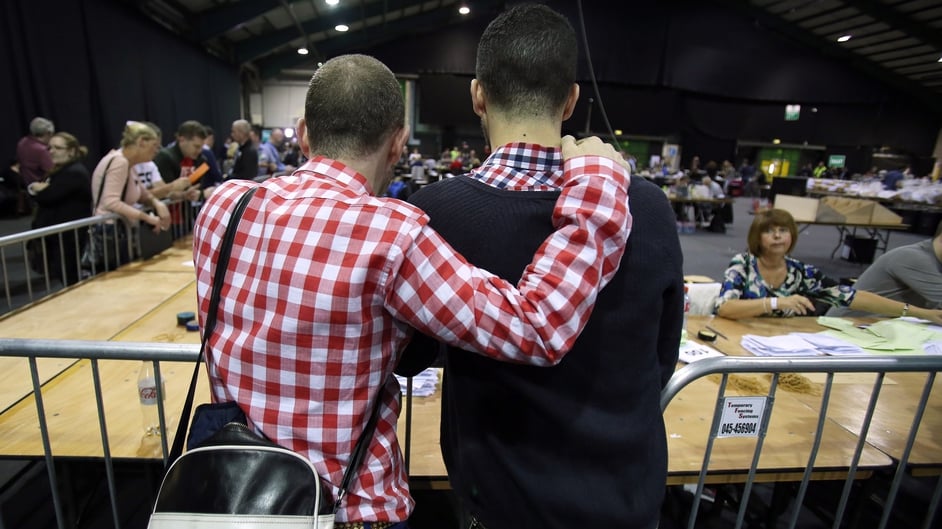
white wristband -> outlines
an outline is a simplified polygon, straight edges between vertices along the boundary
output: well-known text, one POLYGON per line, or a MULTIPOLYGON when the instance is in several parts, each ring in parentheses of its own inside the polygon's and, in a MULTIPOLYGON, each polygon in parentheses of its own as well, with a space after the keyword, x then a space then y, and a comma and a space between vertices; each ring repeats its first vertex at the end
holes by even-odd
POLYGON ((776 297, 772 297, 770 301, 770 305, 772 310, 777 310, 778 306, 778 298, 776 297))

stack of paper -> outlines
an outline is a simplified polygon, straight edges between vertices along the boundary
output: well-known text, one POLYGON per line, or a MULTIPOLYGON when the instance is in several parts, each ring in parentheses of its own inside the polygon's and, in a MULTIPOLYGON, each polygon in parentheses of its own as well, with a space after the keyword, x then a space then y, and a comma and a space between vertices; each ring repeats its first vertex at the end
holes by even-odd
POLYGON ((767 337, 747 334, 742 337, 741 342, 741 346, 752 353, 757 356, 818 356, 824 354, 813 345, 800 337, 793 334, 779 336, 767 337))
POLYGON ((826 332, 830 336, 851 342, 863 349, 865 353, 886 355, 887 354, 933 354, 925 348, 931 342, 942 340, 942 333, 938 326, 926 325, 926 321, 909 318, 901 318, 886 320, 882 320, 871 325, 857 327, 851 321, 838 318, 828 318, 822 317, 817 320, 819 324, 834 329, 826 332))
MULTIPOLYGON (((433 395, 435 393, 439 379, 438 374, 438 369, 434 368, 428 368, 413 377, 413 396, 420 397, 425 397, 433 395)), ((396 375, 396 377, 399 382, 403 395, 406 391, 407 385, 407 378, 396 375)))
POLYGON ((826 333, 792 333, 793 336, 797 336, 813 346, 817 350, 823 354, 830 355, 862 355, 866 354, 862 348, 845 340, 834 337, 826 333))

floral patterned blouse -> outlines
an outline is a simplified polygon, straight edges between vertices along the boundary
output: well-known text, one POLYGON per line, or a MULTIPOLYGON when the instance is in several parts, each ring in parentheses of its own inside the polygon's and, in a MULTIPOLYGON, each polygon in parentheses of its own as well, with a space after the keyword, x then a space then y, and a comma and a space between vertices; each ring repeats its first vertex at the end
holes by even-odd
MULTIPOLYGON (((825 286, 826 276, 814 266, 805 264, 793 258, 786 256, 786 280, 777 288, 773 289, 763 279, 758 268, 757 257, 748 252, 744 252, 733 257, 726 272, 720 292, 715 302, 714 313, 726 301, 738 299, 759 299, 767 297, 784 297, 797 294, 807 297, 813 301, 818 301, 834 306, 849 306, 857 291, 847 285, 825 286)), ((780 317, 791 315, 778 309, 771 314, 780 317)))

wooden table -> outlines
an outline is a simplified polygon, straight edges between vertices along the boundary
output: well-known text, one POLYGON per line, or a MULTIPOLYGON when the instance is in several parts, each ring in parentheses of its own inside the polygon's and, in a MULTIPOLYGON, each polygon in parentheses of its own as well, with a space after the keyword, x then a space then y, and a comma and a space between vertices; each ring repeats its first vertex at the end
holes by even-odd
MULTIPOLYGON (((719 386, 715 380, 701 379, 682 390, 664 412, 669 447, 668 484, 695 483, 701 468, 719 386)), ((759 462, 756 481, 799 481, 810 456, 818 416, 815 410, 795 394, 778 391, 768 433, 759 462)), ((447 482, 447 474, 439 451, 440 389, 433 397, 415 398, 410 469, 410 478, 421 485, 442 486, 447 482)), ((841 479, 845 477, 857 443, 857 436, 833 419, 827 421, 816 458, 813 479, 841 479)), ((816 325, 812 319, 771 320, 746 323, 710 317, 690 316, 687 330, 692 336, 706 324, 713 326, 730 339, 713 345, 729 354, 750 355, 738 345, 741 334, 781 334, 783 323, 796 325, 796 330, 807 330, 816 325)), ((726 438, 715 441, 707 483, 745 482, 756 442, 756 438, 726 438)), ((866 477, 873 469, 889 467, 893 461, 874 447, 865 446, 859 464, 857 477, 866 477)), ((400 443, 405 446, 404 411, 399 422, 400 443)), ((734 395, 744 393, 729 389, 726 393, 734 395)))
MULTIPOLYGON (((800 481, 810 456, 818 419, 817 408, 808 405, 804 395, 787 392, 780 387, 776 394, 773 411, 757 469, 756 481, 800 481)), ((719 386, 715 379, 702 378, 681 390, 664 412, 669 448, 669 483, 695 482, 702 465, 706 442, 709 437, 719 386)), ((743 334, 777 335, 786 332, 824 330, 810 318, 791 318, 786 320, 767 318, 742 321, 736 321, 710 316, 689 316, 687 329, 689 336, 696 336, 698 331, 709 325, 723 334, 711 345, 725 354, 735 356, 753 356, 738 344, 743 334)), ((813 479, 844 479, 859 437, 835 420, 829 419, 825 424, 814 465, 813 479)), ((718 438, 714 443, 707 482, 745 482, 757 438, 718 438)), ((874 447, 865 446, 859 462, 858 477, 865 477, 870 470, 890 466, 891 460, 874 447)), ((727 386, 726 396, 765 395, 765 392, 746 392, 727 386)), ((758 374, 753 377, 760 383, 765 380, 758 374)))
MULTIPOLYGON (((912 426, 917 405, 926 381, 926 375, 909 373, 888 373, 885 378, 867 436, 867 442, 896 461, 900 460, 905 448, 907 434, 912 426)), ((785 319, 763 318, 735 321, 714 317, 690 317, 689 330, 694 333, 707 324, 726 335, 729 339, 718 338, 713 346, 727 355, 751 355, 738 344, 743 333, 770 336, 779 335, 785 332, 819 332, 825 330, 813 317, 798 317, 785 319)), ((877 376, 865 373, 835 374, 827 414, 828 418, 856 436, 860 435, 866 409, 877 376)), ((942 473, 942 380, 936 377, 909 459, 913 473, 942 473)), ((817 414, 821 408, 821 397, 804 394, 792 394, 817 414)), ((826 374, 807 374, 808 378, 823 387, 826 374)), ((868 322, 876 319, 861 319, 868 322)))

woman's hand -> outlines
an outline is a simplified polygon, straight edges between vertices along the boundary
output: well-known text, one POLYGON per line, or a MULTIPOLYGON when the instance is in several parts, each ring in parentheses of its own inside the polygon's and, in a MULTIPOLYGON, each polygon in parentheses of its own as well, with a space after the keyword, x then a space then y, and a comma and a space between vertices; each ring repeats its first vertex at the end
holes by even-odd
POLYGON ((140 220, 143 222, 152 226, 154 232, 160 232, 160 221, 159 217, 148 212, 143 212, 142 210, 140 220))
POLYGON ((158 200, 154 200, 154 209, 156 214, 159 219, 159 222, 156 226, 155 232, 162 230, 167 231, 170 227, 171 223, 171 219, 169 211, 166 205, 162 202, 158 200))
POLYGON ((937 310, 918 308, 910 308, 908 315, 927 320, 937 325, 942 325, 942 310, 937 310))
POLYGON ((773 298, 778 300, 776 309, 784 312, 789 315, 797 315, 802 316, 815 313, 815 305, 807 298, 798 294, 785 297, 773 298))

